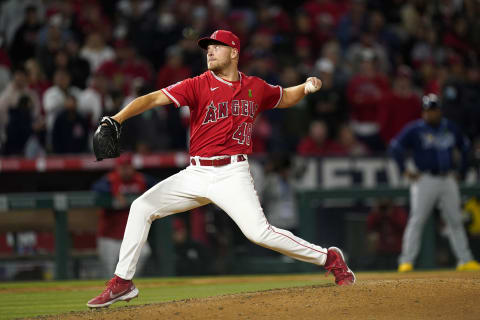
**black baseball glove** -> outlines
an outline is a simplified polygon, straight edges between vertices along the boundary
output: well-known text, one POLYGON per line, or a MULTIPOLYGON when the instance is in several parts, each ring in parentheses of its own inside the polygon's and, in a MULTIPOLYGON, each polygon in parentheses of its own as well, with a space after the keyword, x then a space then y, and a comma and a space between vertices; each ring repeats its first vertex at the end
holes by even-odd
POLYGON ((110 117, 103 117, 101 120, 99 125, 93 136, 93 150, 96 157, 97 161, 100 161, 107 158, 115 158, 120 156, 120 143, 119 143, 121 131, 121 124, 112 118, 110 117))

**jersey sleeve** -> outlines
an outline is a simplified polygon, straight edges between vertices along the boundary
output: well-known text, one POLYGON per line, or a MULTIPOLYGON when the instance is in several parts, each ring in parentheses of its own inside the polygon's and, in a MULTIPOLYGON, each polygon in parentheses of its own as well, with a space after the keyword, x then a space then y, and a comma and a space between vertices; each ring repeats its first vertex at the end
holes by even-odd
POLYGON ((263 88, 263 94, 260 107, 259 107, 261 112, 262 111, 272 109, 277 107, 282 99, 283 89, 281 86, 277 85, 272 85, 262 80, 263 88))
POLYGON ((195 78, 190 78, 183 80, 162 89, 161 90, 175 105, 176 107, 189 106, 193 106, 195 98, 195 78))
POLYGON ((413 147, 413 143, 416 127, 412 124, 402 129, 402 131, 393 138, 390 144, 389 152, 397 164, 401 173, 403 174, 406 168, 405 165, 405 154, 407 150, 413 147))

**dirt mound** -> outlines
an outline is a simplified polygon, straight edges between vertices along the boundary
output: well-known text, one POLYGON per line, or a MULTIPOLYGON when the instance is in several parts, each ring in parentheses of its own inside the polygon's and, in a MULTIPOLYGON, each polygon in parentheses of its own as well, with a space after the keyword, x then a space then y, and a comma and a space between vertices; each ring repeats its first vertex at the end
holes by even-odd
POLYGON ((88 311, 87 312, 66 314, 42 319, 243 319, 404 319, 480 319, 480 272, 417 272, 409 274, 366 273, 357 275, 357 284, 350 287, 339 287, 332 284, 311 286, 214 297, 203 299, 194 299, 147 305, 88 311))

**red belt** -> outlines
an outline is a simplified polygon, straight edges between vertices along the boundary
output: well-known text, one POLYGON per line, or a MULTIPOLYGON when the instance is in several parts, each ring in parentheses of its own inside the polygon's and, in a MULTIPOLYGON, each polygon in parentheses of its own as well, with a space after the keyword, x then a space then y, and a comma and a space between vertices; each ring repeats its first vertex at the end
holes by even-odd
MULTIPOLYGON (((198 159, 198 161, 199 165, 204 166, 215 166, 213 167, 219 166, 223 166, 231 163, 232 161, 232 157, 225 157, 227 158, 213 159, 198 159)), ((241 155, 237 155, 237 162, 245 161, 246 160, 245 156, 241 155)), ((192 166, 197 164, 197 160, 193 158, 191 158, 191 162, 192 166)))

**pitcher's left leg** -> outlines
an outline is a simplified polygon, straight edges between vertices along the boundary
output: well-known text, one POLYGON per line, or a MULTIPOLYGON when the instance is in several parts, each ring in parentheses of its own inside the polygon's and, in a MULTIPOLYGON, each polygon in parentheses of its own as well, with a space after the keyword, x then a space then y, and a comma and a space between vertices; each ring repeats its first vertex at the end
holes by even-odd
POLYGON ((253 242, 264 247, 274 250, 295 259, 319 265, 324 265, 327 258, 327 249, 321 247, 310 243, 292 234, 291 232, 274 227, 269 224, 263 212, 248 169, 248 161, 228 165, 230 166, 229 172, 225 172, 212 187, 208 195, 208 198, 226 212, 236 223, 247 238, 253 242))

